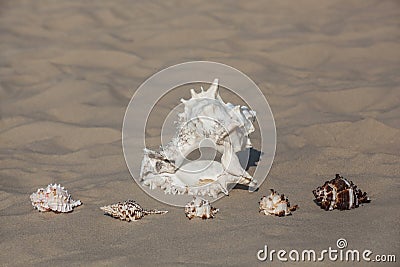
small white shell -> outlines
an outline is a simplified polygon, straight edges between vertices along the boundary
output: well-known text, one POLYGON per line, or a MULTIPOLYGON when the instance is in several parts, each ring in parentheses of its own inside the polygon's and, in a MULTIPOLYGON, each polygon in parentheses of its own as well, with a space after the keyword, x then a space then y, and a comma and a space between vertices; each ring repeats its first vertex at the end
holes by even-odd
POLYGON ((33 207, 37 209, 42 212, 49 211, 59 212, 61 213, 72 212, 73 208, 82 204, 80 200, 75 201, 71 199, 71 195, 59 184, 49 184, 46 189, 42 188, 39 188, 36 193, 32 193, 30 197, 33 207))
POLYGON ((192 201, 188 203, 185 207, 185 215, 190 219, 197 217, 204 219, 214 218, 214 215, 220 210, 211 206, 208 200, 204 199, 200 197, 194 197, 192 201))
POLYGON ((104 213, 113 217, 121 220, 130 222, 131 221, 136 221, 142 218, 146 215, 153 214, 164 214, 168 212, 169 211, 147 210, 143 209, 139 204, 132 200, 126 200, 128 201, 120 202, 114 204, 102 207, 100 209, 104 211, 104 213))
POLYGON ((291 215, 291 212, 296 210, 299 207, 296 205, 290 208, 290 204, 288 200, 283 194, 279 195, 275 190, 271 189, 271 195, 262 197, 260 202, 259 203, 259 210, 260 212, 265 214, 266 215, 284 216, 291 215))

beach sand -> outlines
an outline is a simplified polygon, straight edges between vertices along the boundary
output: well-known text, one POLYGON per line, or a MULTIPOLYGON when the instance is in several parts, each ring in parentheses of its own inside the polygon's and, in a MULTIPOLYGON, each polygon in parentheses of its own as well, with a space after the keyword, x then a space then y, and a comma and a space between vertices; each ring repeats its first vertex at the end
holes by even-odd
MULTIPOLYGON (((349 249, 371 249, 374 254, 395 254, 400 251, 399 202, 400 150, 400 45, 399 41, 400 5, 397 1, 300 1, 258 1, 247 3, 224 1, 181 1, 0 1, 0 266, 186 266, 190 264, 197 266, 229 265, 233 266, 282 265, 276 258, 273 262, 259 262, 255 254, 266 245, 271 249, 321 250, 336 247, 336 239, 346 238, 349 249), (257 193, 236 189, 213 205, 221 210, 213 220, 187 220, 181 208, 171 207, 155 200, 142 191, 131 177, 124 160, 121 141, 121 128, 126 107, 138 86, 154 73, 172 65, 193 60, 208 60, 224 63, 243 71, 261 88, 274 114, 277 131, 277 149, 272 169, 257 193), (372 202, 354 210, 325 212, 313 202, 312 190, 332 177, 339 172, 369 194, 372 202), (75 198, 84 203, 69 214, 39 213, 31 205, 28 195, 52 182, 63 184, 75 198), (167 215, 147 217, 134 223, 122 222, 103 215, 99 207, 129 198, 134 199, 146 208, 169 209, 167 215), (257 201, 272 188, 287 195, 292 203, 301 206, 292 216, 282 218, 259 215, 257 201)), ((148 133, 156 133, 162 122, 156 116, 148 133)), ((326 258, 322 263, 301 262, 297 265, 333 265, 326 258)), ((345 262, 336 261, 335 266, 343 266, 345 262)))

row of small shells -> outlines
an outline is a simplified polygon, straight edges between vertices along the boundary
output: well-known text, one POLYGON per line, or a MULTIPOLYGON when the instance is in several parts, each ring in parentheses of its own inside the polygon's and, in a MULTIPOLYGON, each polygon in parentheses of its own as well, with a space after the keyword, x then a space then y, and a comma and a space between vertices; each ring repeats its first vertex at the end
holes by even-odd
MULTIPOLYGON (((362 192, 352 181, 349 181, 336 173, 336 177, 313 190, 315 201, 322 209, 329 210, 337 209, 342 210, 357 208, 362 203, 368 203, 370 200, 366 192, 362 192)), ((64 187, 59 184, 50 184, 45 188, 39 188, 36 193, 31 194, 30 198, 32 202, 33 207, 43 212, 48 211, 53 211, 59 213, 71 212, 73 208, 82 204, 80 200, 73 200, 71 196, 64 187)), ((133 200, 125 201, 99 208, 106 214, 124 221, 137 221, 147 215, 158 214, 164 214, 169 211, 155 210, 146 210, 133 200)), ((275 190, 271 189, 271 193, 267 196, 263 196, 259 203, 259 212, 266 215, 284 216, 291 215, 298 207, 297 205, 291 206, 287 196, 278 194, 275 190)), ((196 217, 204 219, 214 218, 219 209, 212 207, 209 201, 196 195, 185 207, 185 215, 189 220, 196 217)))

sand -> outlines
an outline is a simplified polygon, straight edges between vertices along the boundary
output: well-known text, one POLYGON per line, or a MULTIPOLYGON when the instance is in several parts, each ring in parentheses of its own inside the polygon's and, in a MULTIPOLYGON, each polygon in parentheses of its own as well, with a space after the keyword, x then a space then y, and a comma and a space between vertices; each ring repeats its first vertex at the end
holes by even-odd
MULTIPOLYGON (((397 254, 400 250, 399 204, 400 148, 400 46, 399 42, 400 4, 395 1, 300 1, 260 1, 248 3, 216 2, 112 1, 1 1, 0 6, 0 258, 0 266, 186 266, 190 264, 197 266, 230 265, 234 266, 281 265, 279 261, 259 262, 255 254, 266 245, 271 249, 309 249, 320 250, 335 247, 337 238, 346 238, 349 249, 370 249, 376 254, 397 254), (131 177, 124 161, 121 142, 121 131, 124 112, 136 88, 155 72, 172 65, 193 60, 210 60, 230 65, 244 72, 257 83, 268 100, 274 114, 277 130, 277 148, 275 160, 266 181, 255 194, 235 188, 230 195, 214 203, 221 211, 213 221, 187 220, 181 210, 156 201, 143 192, 131 177), (372 202, 354 210, 325 212, 313 203, 312 189, 335 176, 337 172, 352 180, 370 195, 372 202), (38 188, 53 182, 61 183, 84 204, 69 214, 38 213, 30 204, 29 195, 38 188), (131 198, 146 207, 170 210, 167 215, 148 217, 136 223, 125 223, 103 215, 98 207, 131 198), (272 187, 288 195, 292 203, 301 206, 292 216, 281 218, 258 215, 258 199, 272 187)), ((332 262, 313 263, 331 266, 332 262)), ((158 128, 157 120, 151 127, 158 128)), ((336 262, 337 267, 346 262, 336 262)), ((303 262, 297 265, 311 265, 303 262)))

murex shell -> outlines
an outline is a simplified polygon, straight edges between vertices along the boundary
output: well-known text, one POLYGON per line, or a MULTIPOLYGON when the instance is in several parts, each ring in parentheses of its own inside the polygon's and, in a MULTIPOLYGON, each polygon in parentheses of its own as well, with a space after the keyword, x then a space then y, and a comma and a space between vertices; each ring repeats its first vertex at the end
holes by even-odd
POLYGON ((259 211, 260 213, 264 213, 266 215, 273 215, 281 217, 284 216, 291 215, 291 212, 296 210, 299 207, 296 205, 290 208, 290 203, 288 199, 283 194, 279 195, 275 190, 271 189, 271 194, 267 196, 263 196, 261 199, 259 203, 259 211))
POLYGON ((206 92, 201 87, 201 92, 197 93, 192 88, 190 100, 180 99, 184 106, 184 112, 178 114, 177 131, 171 141, 164 146, 161 146, 158 152, 145 148, 140 174, 141 182, 152 189, 161 188, 167 194, 184 194, 216 197, 222 192, 228 195, 228 184, 240 183, 254 188, 256 182, 250 174, 246 172, 241 164, 237 153, 253 147, 248 135, 254 131, 253 122, 256 114, 247 107, 224 102, 221 98, 218 91, 218 81, 217 78, 206 92), (186 158, 190 153, 199 148, 205 139, 213 143, 212 149, 222 154, 221 160, 202 160, 190 161, 186 158))
POLYGON ((214 215, 220 210, 211 206, 208 200, 204 199, 200 197, 194 197, 192 201, 188 203, 185 207, 185 214, 187 218, 191 219, 195 217, 198 217, 204 219, 214 218, 214 215))
POLYGON ((323 186, 317 187, 313 192, 315 197, 315 201, 322 209, 327 210, 331 210, 335 209, 344 210, 356 208, 362 203, 366 203, 371 202, 365 191, 364 193, 351 181, 349 181, 338 174, 337 173, 335 178, 329 181, 326 181, 323 186))
POLYGON ((71 196, 64 187, 59 184, 49 184, 46 189, 43 188, 39 188, 36 193, 31 193, 30 197, 33 207, 43 212, 47 211, 51 211, 63 213, 70 212, 74 209, 73 208, 82 204, 80 200, 76 201, 72 200, 71 196))
POLYGON ((146 210, 139 205, 139 204, 132 200, 126 200, 128 201, 120 202, 114 204, 102 207, 100 209, 104 211, 104 213, 113 217, 121 220, 130 222, 131 221, 136 221, 142 218, 146 215, 157 214, 164 214, 168 212, 169 211, 150 210, 146 210))

